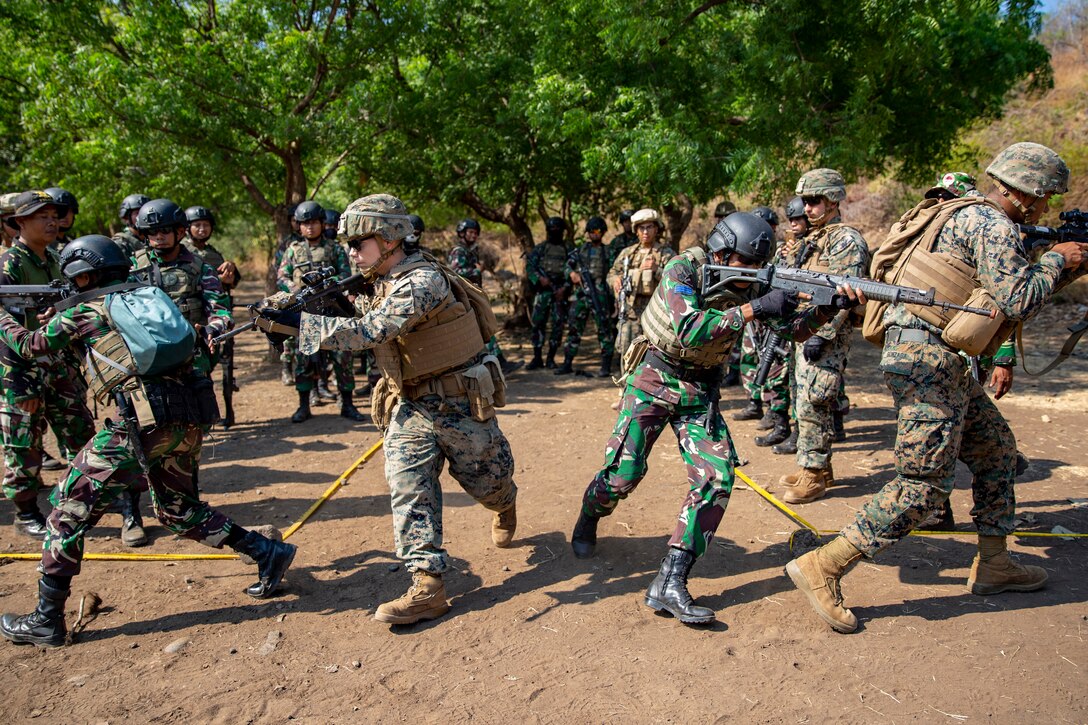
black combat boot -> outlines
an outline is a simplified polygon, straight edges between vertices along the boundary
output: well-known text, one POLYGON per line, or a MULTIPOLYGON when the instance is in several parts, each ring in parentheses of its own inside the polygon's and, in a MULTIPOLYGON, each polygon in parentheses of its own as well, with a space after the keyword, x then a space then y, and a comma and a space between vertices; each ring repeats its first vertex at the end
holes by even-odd
POLYGON ((795 426, 788 439, 776 445, 773 445, 771 450, 775 454, 785 454, 792 455, 796 454, 797 450, 798 432, 795 426))
POLYGON ((38 584, 39 602, 37 609, 29 614, 21 616, 5 613, 0 620, 0 633, 3 637, 16 644, 33 644, 40 647, 59 647, 65 644, 67 631, 64 619, 64 605, 70 594, 70 588, 61 589, 48 586, 43 578, 38 584))
POLYGON ((696 558, 692 552, 671 547, 669 553, 663 558, 659 572, 648 588, 644 602, 654 610, 668 612, 685 624, 702 624, 714 621, 716 612, 708 608, 696 606, 687 589, 687 578, 696 558))
POLYGON ((611 378, 612 360, 613 357, 611 353, 607 354, 602 353, 601 358, 601 366, 597 373, 597 377, 602 378, 611 378))
POLYGON ((549 346, 546 358, 545 365, 545 369, 556 369, 555 357, 557 349, 557 346, 549 346))
POLYGON ((953 511, 951 507, 950 500, 946 499, 941 509, 932 513, 929 517, 915 528, 924 531, 956 531, 954 515, 953 511))
POLYGON ((576 558, 585 559, 592 557, 594 552, 597 539, 597 526, 600 518, 590 516, 581 511, 571 538, 571 545, 576 558))
POLYGON ((321 401, 333 401, 337 399, 337 395, 331 392, 326 381, 320 378, 316 387, 316 392, 321 401))
POLYGON ((722 379, 721 387, 731 387, 738 386, 740 383, 739 369, 731 367, 727 369, 726 373, 722 379))
POLYGON ((245 589, 245 593, 252 597, 261 599, 270 597, 275 591, 292 562, 298 548, 291 544, 274 541, 254 531, 248 531, 242 539, 231 545, 234 550, 247 555, 257 563, 259 580, 245 589))
POLYGON ((533 357, 526 367, 527 370, 535 370, 544 367, 541 347, 533 347, 533 357))
POLYGON ((310 395, 311 391, 299 391, 299 406, 291 418, 291 423, 300 423, 312 418, 310 406, 310 395))
POLYGON ((833 411, 833 442, 842 442, 846 440, 846 435, 844 427, 844 414, 839 411, 833 411))
POLYGON ((140 492, 136 490, 122 492, 119 501, 122 518, 121 536, 122 544, 128 547, 140 547, 148 544, 148 538, 144 529, 142 517, 139 506, 140 498, 140 492))
POLYGON ((51 456, 47 451, 43 450, 42 453, 42 460, 41 469, 47 471, 53 471, 65 469, 68 465, 66 463, 51 456))
POLYGON ((750 399, 745 408, 738 412, 733 414, 732 418, 738 421, 757 420, 763 417, 763 408, 761 400, 754 400, 750 399))
POLYGON ((352 401, 351 392, 347 392, 341 395, 341 401, 340 416, 349 420, 357 422, 366 422, 366 416, 357 410, 352 401))
POLYGON ((780 412, 772 412, 773 422, 771 432, 764 436, 756 436, 754 440, 757 446, 764 447, 782 443, 788 439, 792 434, 788 415, 780 412))
POLYGON ((500 369, 504 376, 511 374, 522 368, 526 364, 522 361, 517 361, 511 362, 501 355, 497 358, 499 359, 500 369))
POLYGON ((45 516, 39 510, 36 500, 22 502, 16 502, 16 516, 14 522, 14 527, 17 533, 39 540, 44 540, 47 532, 45 516))
POLYGON ((757 430, 769 430, 774 429, 776 412, 768 409, 760 420, 756 427, 757 430))
POLYGON ((573 374, 574 371, 572 365, 574 355, 570 354, 566 354, 562 365, 554 371, 554 375, 564 375, 573 374))

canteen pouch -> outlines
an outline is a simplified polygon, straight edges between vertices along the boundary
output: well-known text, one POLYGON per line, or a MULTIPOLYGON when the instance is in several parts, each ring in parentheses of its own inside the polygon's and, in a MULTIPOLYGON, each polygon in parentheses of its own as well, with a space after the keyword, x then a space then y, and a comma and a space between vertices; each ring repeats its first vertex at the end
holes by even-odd
POLYGON ((942 331, 941 339, 950 346, 971 356, 993 353, 1007 338, 1012 328, 1012 324, 1006 324, 1006 317, 998 308, 992 295, 986 288, 978 287, 970 295, 964 304, 968 306, 992 310, 995 316, 988 317, 963 311, 956 312, 942 331))

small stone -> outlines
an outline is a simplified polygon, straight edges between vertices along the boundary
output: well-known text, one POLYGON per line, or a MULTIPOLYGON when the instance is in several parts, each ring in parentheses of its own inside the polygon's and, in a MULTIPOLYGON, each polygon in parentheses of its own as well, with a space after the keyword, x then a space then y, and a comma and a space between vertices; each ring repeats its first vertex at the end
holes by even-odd
POLYGON ((228 654, 233 655, 237 653, 238 652, 237 648, 231 646, 228 650, 228 654))
POLYGON ((30 712, 30 716, 31 718, 35 718, 40 717, 43 713, 43 711, 39 709, 35 709, 30 712))
POLYGON ((282 638, 282 634, 279 630, 274 630, 269 632, 264 643, 258 648, 258 654, 265 657, 275 651, 282 638))
POLYGON ((510 567, 508 566, 503 566, 501 570, 505 572, 509 572, 510 571, 510 567))
POLYGON ((1051 420, 1050 416, 1046 415, 1042 415, 1040 420, 1044 423, 1049 423, 1052 421, 1051 420))
POLYGON ((168 654, 174 654, 178 653, 188 645, 191 639, 182 637, 172 642, 165 647, 163 651, 168 654))
POLYGON ((351 663, 352 667, 357 669, 361 668, 361 662, 357 660, 353 660, 351 663))
POLYGON ((176 566, 176 562, 167 562, 163 565, 167 567, 172 567, 176 566))
POLYGON ((286 615, 285 613, 277 616, 277 622, 283 622, 285 619, 286 615))
POLYGON ((388 565, 388 571, 392 572, 396 572, 399 568, 399 564, 393 563, 395 564, 392 564, 388 565))
POLYGON ((331 674, 334 673, 338 672, 338 665, 334 664, 333 664, 326 667, 326 672, 331 674))
POLYGON ((195 583, 195 580, 190 576, 185 576, 183 580, 186 585, 191 585, 195 583))
POLYGON ((78 687, 82 687, 86 682, 89 676, 85 674, 79 674, 71 677, 67 679, 67 682, 72 685, 78 687))
POLYGON ((131 649, 135 649, 139 647, 139 643, 137 642, 133 642, 129 644, 129 648, 131 649))

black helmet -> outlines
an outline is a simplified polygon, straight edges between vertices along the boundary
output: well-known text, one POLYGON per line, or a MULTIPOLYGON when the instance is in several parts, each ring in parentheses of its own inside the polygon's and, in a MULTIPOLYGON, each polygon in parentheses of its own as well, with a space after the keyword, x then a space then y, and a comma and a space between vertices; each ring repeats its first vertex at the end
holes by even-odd
POLYGON ((215 218, 211 211, 205 207, 197 205, 189 207, 185 211, 185 216, 189 224, 199 221, 208 220, 214 228, 215 222, 215 218))
POLYGON ((79 208, 77 199, 71 192, 59 187, 51 187, 44 190, 46 194, 53 198, 58 204, 63 206, 75 214, 79 214, 79 208))
POLYGON ((308 221, 317 220, 324 221, 324 210, 317 202, 311 201, 304 201, 297 205, 294 211, 293 216, 294 220, 300 223, 308 221))
POLYGON ((735 204, 727 200, 725 200, 717 204, 714 211, 714 216, 719 220, 728 216, 736 212, 737 210, 735 204))
POLYGON ((760 205, 751 210, 751 213, 761 218, 769 224, 776 227, 779 223, 779 219, 775 211, 768 207, 760 205))
POLYGON ((126 196, 122 201, 120 206, 119 217, 127 222, 128 216, 131 212, 139 210, 144 205, 152 200, 144 194, 137 193, 126 196))
POLYGON ((414 214, 409 214, 408 217, 416 237, 425 231, 425 227, 423 219, 419 216, 414 214))
POLYGON ((326 226, 331 225, 335 226, 339 224, 340 213, 333 209, 324 209, 324 217, 323 221, 326 226))
POLYGON ((461 236, 467 229, 474 229, 478 232, 480 232, 481 228, 479 224, 475 219, 469 218, 464 218, 457 225, 455 231, 458 236, 461 236))
POLYGON ((593 216, 586 220, 585 230, 586 232, 599 231, 603 233, 608 230, 606 222, 602 217, 597 216, 593 216))
POLYGON ((631 209, 625 209, 620 212, 619 217, 619 221, 621 225, 626 222, 630 221, 635 211, 631 209))
POLYGON ((761 267, 770 259, 775 247, 774 232, 766 221, 752 213, 736 212, 717 222, 706 242, 706 249, 711 252, 724 252, 727 258, 733 251, 738 253, 751 265, 761 267))
POLYGON ((137 215, 136 228, 145 233, 153 230, 174 228, 187 225, 186 215, 177 204, 168 199, 154 199, 141 206, 137 215))
POLYGON ((786 217, 789 219, 807 218, 804 209, 804 203, 801 196, 796 196, 790 199, 785 208, 786 217))
POLYGON ((566 224, 563 218, 556 216, 551 216, 545 222, 545 230, 549 232, 562 231, 566 231, 566 224))
POLYGON ((131 267, 131 262, 124 254, 120 247, 109 238, 102 235, 85 235, 77 238, 65 246, 60 256, 60 265, 63 275, 71 281, 79 274, 92 271, 126 274, 131 267))

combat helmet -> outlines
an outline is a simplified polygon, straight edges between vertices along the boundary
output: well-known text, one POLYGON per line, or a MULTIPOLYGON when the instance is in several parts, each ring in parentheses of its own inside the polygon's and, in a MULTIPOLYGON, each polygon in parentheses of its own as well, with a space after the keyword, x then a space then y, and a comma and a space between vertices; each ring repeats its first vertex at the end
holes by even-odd
POLYGON ((168 199, 163 198, 149 201, 140 207, 136 220, 136 228, 145 233, 155 230, 185 226, 188 222, 185 214, 177 204, 168 199))
POLYGON ((643 208, 636 212, 632 217, 632 226, 636 229, 641 225, 650 222, 654 222, 660 229, 662 226, 658 212, 654 209, 650 208, 643 208))
POLYGON ((121 201, 119 212, 119 217, 127 223, 129 214, 134 211, 138 211, 144 205, 151 201, 150 197, 140 193, 135 193, 127 196, 121 201))
POLYGON ((418 215, 414 214, 409 214, 408 217, 414 233, 418 236, 422 234, 425 230, 424 220, 418 215))
MULTIPOLYGON (((340 216, 338 235, 351 245, 352 241, 362 239, 376 235, 389 242, 403 242, 408 236, 413 234, 412 222, 402 201, 394 196, 386 194, 374 194, 352 201, 340 216)), ((362 270, 365 275, 373 275, 376 271, 400 244, 394 244, 383 252, 374 264, 362 270)))
POLYGON ((1005 186, 1038 198, 1050 194, 1061 194, 1067 192, 1070 172, 1068 166, 1055 151, 1045 146, 1029 142, 1015 143, 1001 151, 986 169, 987 174, 1005 186))
POLYGON ((76 197, 71 192, 59 187, 52 187, 44 189, 45 193, 49 195, 60 205, 75 214, 79 214, 79 206, 76 197))
POLYGON ((214 228, 215 224, 215 218, 212 212, 204 206, 197 205, 187 208, 185 211, 186 220, 190 225, 198 221, 208 221, 214 228))
POLYGON ((708 251, 714 253, 723 252, 726 259, 734 252, 740 254, 747 263, 755 267, 763 267, 772 256, 775 246, 775 237, 771 226, 763 219, 753 213, 743 212, 736 212, 717 222, 707 239, 705 245, 708 251))
POLYGON ((607 231, 607 223, 601 216, 592 216, 587 219, 585 227, 585 232, 590 233, 588 232, 598 231, 602 233, 602 234, 607 231))
POLYGON ((827 168, 819 168, 810 171, 801 176, 795 188, 795 194, 804 197, 823 197, 832 202, 842 202, 846 197, 845 179, 838 171, 827 168))
POLYGON ((789 200, 785 208, 786 217, 791 220, 794 219, 807 218, 804 209, 804 204, 802 198, 799 196, 795 196, 789 200))
POLYGON ((719 220, 728 216, 736 212, 737 208, 735 204, 727 200, 717 203, 714 212, 715 218, 719 220))
POLYGON ((293 215, 294 220, 299 223, 316 220, 324 222, 324 210, 317 202, 308 200, 300 203, 296 206, 293 215))
POLYGON ((777 213, 768 206, 761 205, 752 209, 751 213, 759 217, 772 226, 777 226, 779 223, 779 219, 777 213))
POLYGON ((634 213, 634 210, 628 209, 623 209, 620 213, 618 219, 621 225, 625 223, 630 221, 634 213))
MULTIPOLYGON (((65 246, 60 256, 60 267, 63 275, 72 282, 80 273, 99 272, 119 280, 124 279, 131 267, 131 262, 118 245, 109 238, 102 235, 93 234, 79 237, 65 246)), ((103 281, 99 279, 99 284, 103 281)))
POLYGON ((475 229, 478 233, 481 232, 481 228, 479 224, 475 219, 470 218, 466 218, 459 221, 455 229, 456 236, 462 236, 469 229, 475 229))
POLYGON ((974 177, 964 172, 948 172, 940 177, 935 185, 925 192, 924 197, 946 199, 958 198, 976 189, 976 181, 974 177))

